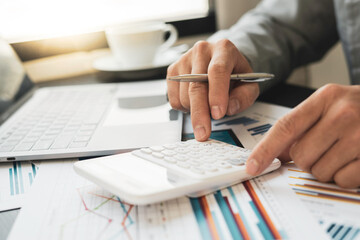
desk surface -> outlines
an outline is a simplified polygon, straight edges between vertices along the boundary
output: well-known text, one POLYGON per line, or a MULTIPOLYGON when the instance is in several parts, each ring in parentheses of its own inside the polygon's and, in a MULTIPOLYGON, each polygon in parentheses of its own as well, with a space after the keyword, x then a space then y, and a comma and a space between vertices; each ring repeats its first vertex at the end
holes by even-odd
MULTIPOLYGON (((314 92, 314 90, 302 87, 291 85, 285 84, 281 84, 271 89, 260 97, 259 98, 261 101, 280 105, 290 107, 294 107, 314 92)), ((14 222, 19 212, 19 208, 14 210, 5 211, 0 213, 0 239, 5 239, 9 233, 14 222)), ((93 75, 91 76, 81 77, 75 78, 72 80, 61 81, 41 84, 41 86, 66 85, 71 84, 83 84, 94 83, 98 82, 97 77, 93 75)))

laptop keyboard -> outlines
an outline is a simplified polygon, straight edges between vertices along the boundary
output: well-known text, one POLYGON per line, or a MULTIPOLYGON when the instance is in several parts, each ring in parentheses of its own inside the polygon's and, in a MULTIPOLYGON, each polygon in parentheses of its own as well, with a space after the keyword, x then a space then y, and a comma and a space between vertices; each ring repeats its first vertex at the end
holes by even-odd
POLYGON ((60 149, 73 148, 81 148, 86 147, 95 131, 112 99, 112 92, 113 88, 93 88, 95 89, 73 90, 56 90, 47 95, 40 104, 34 105, 32 109, 28 109, 26 114, 21 118, 12 124, 8 131, 0 135, 0 152, 22 151, 60 149))

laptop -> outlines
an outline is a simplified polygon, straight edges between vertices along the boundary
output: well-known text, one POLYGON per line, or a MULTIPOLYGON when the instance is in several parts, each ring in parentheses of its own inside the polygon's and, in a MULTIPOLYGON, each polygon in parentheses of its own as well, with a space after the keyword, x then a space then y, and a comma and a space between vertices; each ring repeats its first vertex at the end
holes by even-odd
POLYGON ((90 157, 107 155, 129 151, 138 148, 175 142, 181 140, 182 124, 182 113, 171 109, 166 97, 166 80, 158 80, 109 84, 99 84, 77 85, 38 88, 30 79, 11 46, 0 40, 0 162, 90 157))

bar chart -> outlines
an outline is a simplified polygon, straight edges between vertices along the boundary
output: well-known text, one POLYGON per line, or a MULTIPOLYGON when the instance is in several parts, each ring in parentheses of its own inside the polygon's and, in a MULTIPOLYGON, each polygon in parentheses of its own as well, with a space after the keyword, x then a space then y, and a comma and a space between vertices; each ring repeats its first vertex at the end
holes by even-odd
POLYGON ((13 162, 9 163, 4 163, 0 164, 0 211, 5 210, 17 208, 21 207, 23 202, 24 196, 30 188, 39 170, 41 162, 13 162))
MULTIPOLYGON (((198 198, 190 198, 191 205, 195 216, 203 239, 284 239, 288 238, 287 232, 283 227, 280 220, 275 217, 278 214, 270 213, 271 209, 270 205, 265 207, 264 203, 269 200, 274 205, 279 204, 273 198, 272 194, 262 194, 260 186, 261 178, 255 180, 247 181, 227 188, 212 194, 198 198), (257 186, 257 191, 253 188, 257 186)), ((243 146, 237 137, 233 133, 231 129, 213 131, 210 138, 222 141, 239 146, 243 146)), ((184 136, 185 140, 194 137, 190 133, 184 136)), ((269 192, 269 189, 264 188, 264 192, 269 192)), ((252 120, 249 118, 244 118, 249 122, 252 120)), ((261 130, 254 129, 254 132, 261 130)), ((256 121, 251 122, 256 124, 256 121)))
POLYGON ((249 131, 252 136, 259 135, 263 135, 273 126, 270 124, 264 124, 262 125, 246 129, 249 131))
POLYGON ((227 125, 228 126, 233 125, 237 125, 241 124, 245 126, 246 126, 257 123, 260 121, 247 116, 243 116, 238 118, 237 118, 220 122, 221 123, 215 123, 215 126, 227 125))
POLYGON ((25 188, 27 188, 31 186, 36 175, 38 168, 34 163, 29 163, 13 162, 13 165, 9 170, 10 196, 16 195, 23 194, 25 193, 25 188))
POLYGON ((276 226, 265 209, 249 181, 242 184, 237 186, 227 188, 226 190, 218 191, 214 194, 195 199, 191 199, 191 204, 199 226, 203 239, 278 239, 287 238, 286 232, 281 229, 276 229, 280 226, 276 226), (246 194, 247 201, 239 201, 239 194, 246 194))
POLYGON ((289 185, 294 192, 298 195, 318 219, 321 225, 324 225, 325 232, 333 239, 344 239, 353 240, 360 236, 360 224, 357 218, 360 213, 360 189, 343 189, 332 183, 322 183, 317 180, 309 173, 298 169, 293 162, 292 162, 285 165, 282 171, 287 176, 289 185))

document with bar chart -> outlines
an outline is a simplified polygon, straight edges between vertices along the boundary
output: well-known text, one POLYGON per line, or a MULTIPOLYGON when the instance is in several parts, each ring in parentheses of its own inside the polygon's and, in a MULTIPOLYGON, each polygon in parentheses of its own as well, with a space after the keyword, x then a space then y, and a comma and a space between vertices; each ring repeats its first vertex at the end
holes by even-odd
POLYGON ((136 206, 125 203, 118 197, 100 188, 77 175, 73 170, 73 162, 47 163, 54 166, 47 171, 41 171, 20 213, 10 234, 9 239, 276 239, 326 239, 326 235, 292 192, 277 176, 278 172, 221 190, 203 197, 191 199, 184 197, 160 203, 143 206, 136 206))
POLYGON ((281 168, 282 175, 286 177, 290 187, 296 194, 306 205, 307 207, 318 220, 324 229, 324 231, 334 239, 360 239, 360 189, 344 189, 340 188, 334 184, 325 184, 318 181, 310 174, 299 169, 293 163, 289 163, 281 168))
MULTIPOLYGON (((282 180, 277 172, 221 190, 203 197, 190 199, 186 197, 147 206, 134 206, 122 201, 119 197, 105 191, 75 174, 70 163, 58 163, 56 167, 49 168, 57 171, 44 171, 37 181, 26 205, 21 212, 9 238, 18 239, 31 236, 35 239, 158 239, 293 239, 326 239, 326 235, 288 187, 282 180), (30 226, 27 224, 31 219, 34 224, 30 226), (51 186, 51 191, 46 190, 51 186)), ((234 145, 242 145, 231 130, 217 130, 212 133, 212 138, 224 141, 234 145)), ((184 138, 192 138, 191 134, 187 134, 184 138)))
MULTIPOLYGON (((292 190, 311 212, 318 221, 328 235, 333 239, 348 239, 346 240, 360 239, 360 221, 358 216, 360 216, 360 189, 347 190, 339 188, 334 184, 324 184, 319 182, 310 174, 304 172, 299 169, 293 164, 287 164, 281 168, 282 177, 289 185, 292 190)), ((213 122, 213 129, 219 129, 219 126, 226 130, 226 126, 233 131, 244 146, 245 147, 251 149, 259 142, 266 132, 279 118, 287 113, 291 109, 274 105, 257 102, 247 110, 231 118, 227 118, 213 122)))
POLYGON ((0 166, 0 211, 18 208, 22 206, 24 199, 25 193, 27 193, 31 186, 36 176, 40 166, 41 162, 13 162, 11 163, 1 163, 0 166))
MULTIPOLYGON (((241 113, 234 116, 228 117, 218 120, 212 120, 212 131, 225 130, 231 131, 236 135, 237 139, 241 141, 245 148, 252 149, 256 144, 263 136, 274 124, 278 119, 290 111, 291 109, 289 108, 261 102, 256 102, 253 106, 241 113)), ((191 120, 189 115, 184 115, 184 122, 183 131, 185 134, 189 134, 193 133, 193 129, 191 124, 191 120)))

